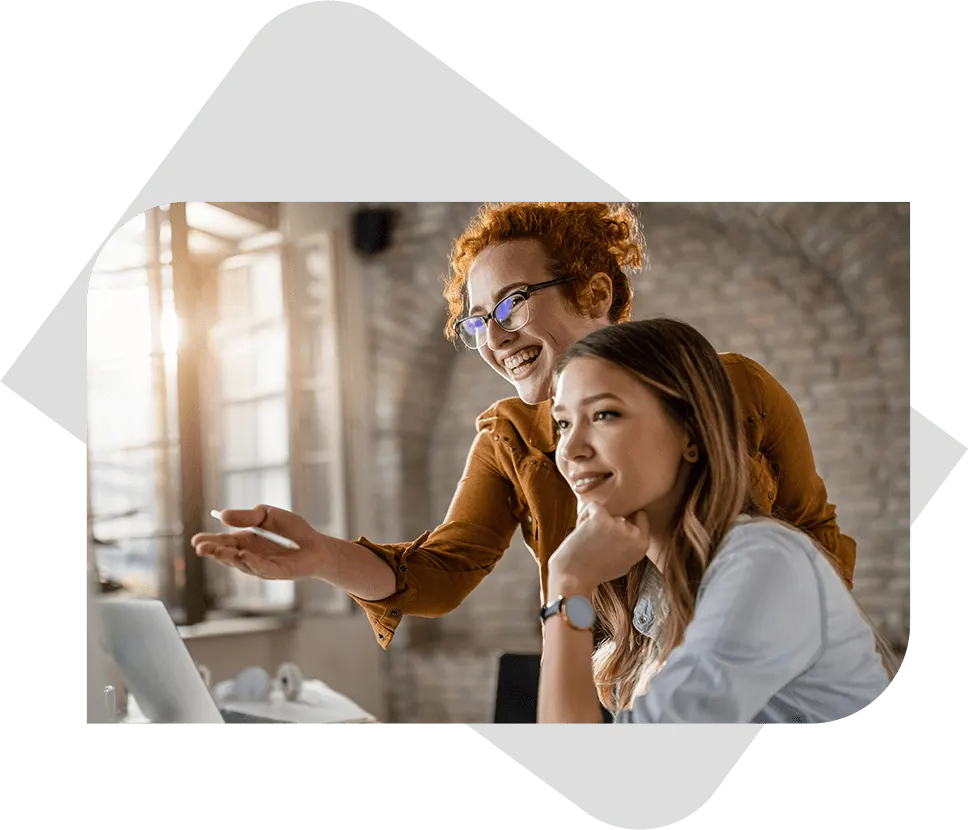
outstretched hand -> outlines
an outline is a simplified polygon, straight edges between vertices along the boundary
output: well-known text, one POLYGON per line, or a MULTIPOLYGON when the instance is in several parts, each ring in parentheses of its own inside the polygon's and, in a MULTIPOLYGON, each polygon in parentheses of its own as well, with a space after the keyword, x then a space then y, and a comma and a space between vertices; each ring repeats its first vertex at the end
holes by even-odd
POLYGON ((192 537, 191 543, 199 556, 210 558, 246 573, 268 580, 292 580, 316 575, 323 557, 322 536, 301 517, 283 509, 266 505, 259 505, 249 510, 223 510, 221 516, 224 525, 240 528, 259 527, 289 539, 300 547, 294 552, 246 530, 218 533, 199 533, 192 537))

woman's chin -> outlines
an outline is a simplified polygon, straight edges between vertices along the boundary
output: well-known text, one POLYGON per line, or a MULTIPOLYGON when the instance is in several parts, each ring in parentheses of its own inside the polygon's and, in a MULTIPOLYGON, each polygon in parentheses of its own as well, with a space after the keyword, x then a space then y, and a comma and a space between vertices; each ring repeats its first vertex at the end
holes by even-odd
POLYGON ((623 507, 616 499, 605 494, 599 495, 594 492, 588 494, 580 497, 580 510, 587 505, 594 504, 601 508, 608 514, 615 517, 627 515, 619 510, 623 507))
POLYGON ((519 398, 525 403, 531 405, 537 405, 550 398, 551 394, 548 382, 540 380, 534 380, 530 377, 520 381, 514 380, 511 381, 515 387, 519 398))
POLYGON ((633 515, 644 509, 638 502, 627 499, 613 497, 606 499, 601 505, 609 514, 613 516, 631 520, 633 515))

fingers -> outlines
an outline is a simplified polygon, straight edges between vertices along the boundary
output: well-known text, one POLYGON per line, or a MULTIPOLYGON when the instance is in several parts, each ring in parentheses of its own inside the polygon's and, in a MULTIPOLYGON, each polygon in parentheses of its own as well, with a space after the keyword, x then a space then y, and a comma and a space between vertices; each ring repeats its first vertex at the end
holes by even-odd
POLYGON ((226 509, 221 511, 220 519, 224 524, 234 527, 246 527, 261 526, 267 517, 267 512, 264 505, 260 505, 251 509, 226 509))
POLYGON ((291 579, 287 566, 281 559, 277 559, 274 555, 256 552, 250 549, 220 544, 216 542, 203 542, 196 549, 197 554, 202 557, 213 559, 221 564, 264 579, 291 579))
POLYGON ((602 505, 596 502, 588 502, 583 509, 583 517, 582 521, 586 521, 608 517, 608 513, 602 505))
POLYGON ((621 534, 648 540, 650 536, 650 528, 648 516, 645 510, 639 510, 627 517, 617 516, 612 516, 604 506, 594 502, 590 502, 583 507, 576 525, 577 528, 589 522, 593 522, 603 531, 607 528, 613 528, 621 534))
POLYGON ((196 546, 196 554, 201 557, 213 559, 225 565, 239 567, 241 551, 236 547, 228 545, 219 544, 218 542, 206 542, 196 546))
POLYGON ((286 536, 293 531, 293 520, 297 518, 295 514, 277 507, 261 504, 251 509, 227 509, 222 511, 221 520, 227 525, 234 527, 259 527, 286 536))
POLYGON ((203 533, 193 536, 191 542, 198 552, 202 546, 210 549, 221 547, 234 548, 238 550, 248 550, 260 556, 273 555, 284 553, 284 549, 275 543, 247 531, 238 531, 231 533, 219 533, 215 534, 203 533))
POLYGON ((191 540, 192 546, 197 548, 201 545, 209 544, 213 544, 225 546, 238 547, 238 535, 229 533, 200 533, 194 535, 191 540))

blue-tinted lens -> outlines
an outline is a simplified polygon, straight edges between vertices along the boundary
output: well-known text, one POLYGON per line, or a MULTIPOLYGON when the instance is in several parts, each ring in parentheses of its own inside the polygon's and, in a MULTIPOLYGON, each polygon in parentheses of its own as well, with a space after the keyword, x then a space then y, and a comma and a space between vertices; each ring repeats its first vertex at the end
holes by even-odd
POLYGON ((499 303, 494 313, 495 319, 503 328, 512 327, 523 325, 527 321, 524 319, 525 309, 525 298, 519 294, 513 294, 508 297, 499 303))
POLYGON ((486 333, 486 325, 482 318, 478 317, 474 317, 462 321, 459 326, 459 330, 465 342, 475 348, 482 338, 486 333))

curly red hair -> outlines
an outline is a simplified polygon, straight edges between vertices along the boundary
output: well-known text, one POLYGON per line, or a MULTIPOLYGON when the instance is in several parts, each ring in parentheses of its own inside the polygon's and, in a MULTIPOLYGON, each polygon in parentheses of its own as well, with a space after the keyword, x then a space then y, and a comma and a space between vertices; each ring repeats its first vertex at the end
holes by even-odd
POLYGON ((453 246, 450 259, 451 272, 444 293, 450 311, 445 333, 450 339, 455 339, 454 323, 462 316, 466 302, 466 284, 472 264, 481 251, 488 246, 514 240, 535 239, 541 243, 548 257, 549 271, 556 276, 572 276, 576 280, 564 286, 569 304, 579 313, 592 301, 589 285, 591 277, 600 271, 612 279, 613 301, 608 315, 613 322, 622 322, 629 317, 632 298, 632 287, 624 268, 639 269, 646 259, 646 248, 640 232, 638 219, 627 204, 543 202, 539 203, 504 203, 484 205, 453 246))

